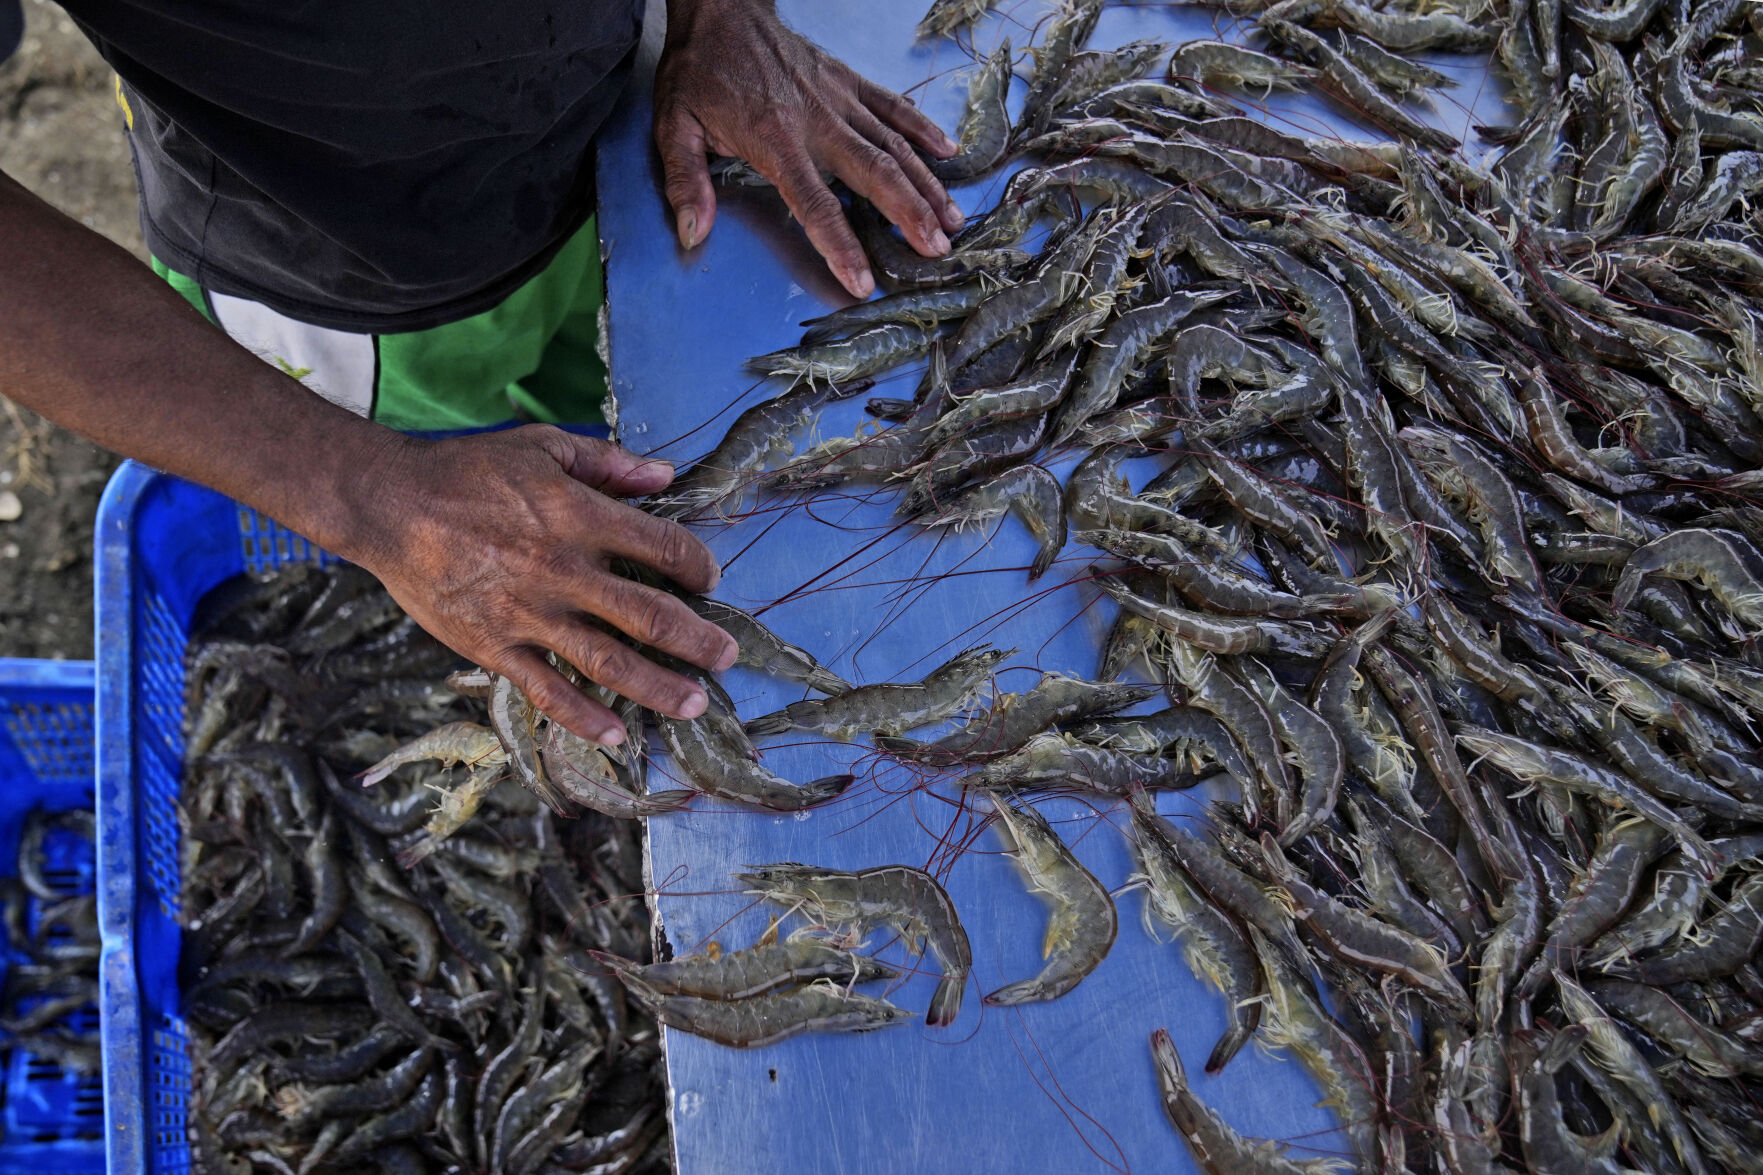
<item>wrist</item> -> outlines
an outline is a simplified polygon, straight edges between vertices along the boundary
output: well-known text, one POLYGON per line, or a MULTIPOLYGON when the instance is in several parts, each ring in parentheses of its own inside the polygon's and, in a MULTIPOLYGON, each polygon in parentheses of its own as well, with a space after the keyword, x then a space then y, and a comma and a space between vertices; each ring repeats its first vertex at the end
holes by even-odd
POLYGON ((367 566, 391 546, 392 524, 413 506, 404 487, 418 466, 415 451, 431 444, 341 409, 261 362, 255 361, 248 387, 238 389, 233 422, 251 422, 230 435, 234 457, 215 468, 196 469, 192 475, 272 517, 332 554, 367 566))
POLYGON ((775 0, 666 0, 667 15, 666 38, 670 44, 676 44, 703 30, 703 23, 721 18, 759 13, 775 17, 775 0))
POLYGON ((338 430, 327 459, 303 482, 301 513, 307 516, 305 527, 294 527, 328 551, 370 569, 383 561, 398 558, 400 525, 418 505, 407 490, 425 453, 434 443, 362 419, 338 430))

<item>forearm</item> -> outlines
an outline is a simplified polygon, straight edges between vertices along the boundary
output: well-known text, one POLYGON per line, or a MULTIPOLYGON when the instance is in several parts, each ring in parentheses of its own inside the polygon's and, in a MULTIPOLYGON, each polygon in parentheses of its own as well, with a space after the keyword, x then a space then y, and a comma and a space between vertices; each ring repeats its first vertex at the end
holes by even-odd
POLYGON ((348 552, 360 526, 349 503, 364 500, 359 484, 402 438, 329 403, 234 343, 135 259, 0 174, 0 391, 47 418, 112 450, 215 488, 276 518, 332 549, 348 552))

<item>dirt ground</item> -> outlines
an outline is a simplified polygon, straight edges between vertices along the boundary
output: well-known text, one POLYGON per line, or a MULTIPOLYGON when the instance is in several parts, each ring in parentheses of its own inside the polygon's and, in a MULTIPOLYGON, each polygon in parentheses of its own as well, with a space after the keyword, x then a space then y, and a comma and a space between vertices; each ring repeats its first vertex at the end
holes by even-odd
MULTIPOLYGON (((117 459, 6 400, 0 387, 0 656, 90 658, 93 654, 93 523, 99 497, 117 459)), ((136 212, 135 186, 110 70, 61 9, 42 0, 25 0, 26 34, 18 52, 0 68, 0 169, 57 207, 144 258, 136 212)))

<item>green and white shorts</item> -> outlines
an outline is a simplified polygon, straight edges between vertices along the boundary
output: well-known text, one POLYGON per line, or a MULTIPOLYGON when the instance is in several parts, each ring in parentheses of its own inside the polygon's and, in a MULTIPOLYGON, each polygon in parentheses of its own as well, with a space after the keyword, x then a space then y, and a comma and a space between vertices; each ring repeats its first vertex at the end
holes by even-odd
POLYGON ((334 403, 398 430, 432 431, 479 428, 515 420, 578 424, 602 422, 607 383, 606 368, 598 347, 604 290, 595 219, 590 218, 543 270, 489 311, 427 330, 388 334, 363 334, 315 326, 292 319, 256 302, 203 289, 195 280, 153 259, 154 270, 231 338, 334 403))

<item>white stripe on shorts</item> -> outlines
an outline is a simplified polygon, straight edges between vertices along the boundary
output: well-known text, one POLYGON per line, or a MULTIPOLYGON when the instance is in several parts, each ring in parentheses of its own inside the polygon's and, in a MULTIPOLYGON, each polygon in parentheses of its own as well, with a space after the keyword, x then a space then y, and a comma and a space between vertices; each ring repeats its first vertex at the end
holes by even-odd
POLYGON ((377 367, 374 336, 319 327, 288 318, 257 302, 213 292, 208 297, 217 322, 233 340, 300 381, 322 397, 360 416, 369 416, 373 409, 377 367))

